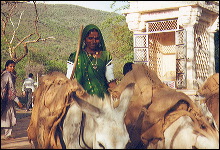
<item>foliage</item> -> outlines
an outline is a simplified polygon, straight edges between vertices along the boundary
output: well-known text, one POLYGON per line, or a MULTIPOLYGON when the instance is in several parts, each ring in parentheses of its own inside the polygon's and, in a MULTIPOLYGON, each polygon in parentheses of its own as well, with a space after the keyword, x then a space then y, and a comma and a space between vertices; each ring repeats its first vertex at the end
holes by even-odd
MULTIPOLYGON (((39 32, 42 37, 47 37, 52 36, 56 39, 30 44, 28 46, 29 54, 16 65, 16 69, 18 77, 17 80, 16 85, 18 92, 20 92, 23 81, 31 71, 34 74, 35 80, 37 75, 41 76, 42 75, 54 71, 66 72, 66 62, 70 54, 77 49, 79 30, 81 25, 85 26, 89 24, 96 24, 102 31, 107 50, 111 51, 114 62, 116 78, 120 78, 123 75, 121 70, 125 61, 132 60, 132 33, 128 30, 125 17, 116 13, 112 13, 103 11, 90 9, 74 5, 58 4, 55 5, 51 4, 37 4, 37 8, 39 16, 39 32)), ((33 4, 25 3, 20 3, 16 9, 16 13, 12 19, 16 23, 19 17, 20 12, 24 11, 20 25, 17 31, 17 39, 21 39, 34 31, 33 21, 35 20, 35 13, 33 12, 34 8, 33 4)), ((7 46, 3 39, 1 39, 1 69, 4 69, 4 63, 10 58, 7 50, 7 46)), ((22 44, 17 51, 18 56, 22 55, 25 52, 22 44)), ((9 24, 7 31, 10 35, 12 31, 9 24)), ((5 10, 3 7, 1 11, 5 10)), ((30 37, 34 39, 36 37, 30 37)))
POLYGON ((58 60, 49 60, 45 62, 45 64, 46 68, 45 68, 47 73, 52 73, 50 72, 56 71, 61 72, 65 74, 66 73, 66 69, 64 68, 66 68, 66 64, 65 64, 58 60))
POLYGON ((110 9, 111 8, 115 10, 114 12, 120 11, 125 9, 129 9, 130 5, 129 1, 121 1, 119 2, 124 2, 124 5, 118 8, 117 9, 115 4, 119 1, 112 1, 114 2, 110 5, 110 9))
POLYGON ((114 69, 116 78, 120 80, 123 76, 122 71, 123 65, 127 62, 133 61, 133 35, 131 31, 130 32, 125 21, 125 16, 117 16, 115 17, 111 17, 106 19, 103 23, 101 27, 104 29, 110 29, 111 33, 111 34, 108 35, 108 39, 111 39, 108 41, 111 45, 111 48, 109 49, 114 57, 113 62, 115 65, 114 69))

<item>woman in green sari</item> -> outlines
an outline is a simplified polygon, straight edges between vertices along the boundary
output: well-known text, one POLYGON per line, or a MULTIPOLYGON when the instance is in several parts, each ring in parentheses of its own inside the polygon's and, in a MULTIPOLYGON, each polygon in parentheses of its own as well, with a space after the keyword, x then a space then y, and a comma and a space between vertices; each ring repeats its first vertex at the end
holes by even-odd
MULTIPOLYGON (((108 88, 112 88, 116 85, 116 81, 114 77, 113 70, 112 57, 110 53, 111 52, 106 51, 106 49, 102 34, 100 30, 97 26, 91 24, 86 26, 83 30, 82 37, 80 45, 80 50, 77 64, 74 76, 77 80, 87 92, 91 95, 96 95, 99 97, 104 98, 104 94, 108 94, 108 88)), ((74 64, 74 63, 76 52, 72 52, 74 53, 71 53, 67 62, 67 75, 66 73, 67 78, 70 78, 74 64)))

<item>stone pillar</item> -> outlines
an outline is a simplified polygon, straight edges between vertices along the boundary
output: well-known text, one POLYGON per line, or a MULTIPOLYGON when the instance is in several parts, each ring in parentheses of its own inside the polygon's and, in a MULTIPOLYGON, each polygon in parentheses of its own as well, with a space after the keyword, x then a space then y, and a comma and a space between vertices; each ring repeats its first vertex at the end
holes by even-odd
POLYGON ((209 66, 211 66, 213 67, 209 67, 209 76, 213 75, 215 72, 215 51, 214 36, 214 32, 209 32, 209 39, 210 45, 209 43, 210 57, 210 62, 209 66))
POLYGON ((186 74, 187 82, 187 89, 190 90, 198 90, 193 88, 195 88, 195 87, 196 79, 194 55, 195 46, 194 37, 194 26, 197 22, 198 23, 199 18, 201 15, 202 10, 199 8, 198 7, 194 8, 190 6, 185 6, 187 7, 180 7, 179 10, 178 24, 182 26, 186 31, 187 42, 186 40, 187 48, 187 54, 186 52, 187 63, 186 67, 187 71, 187 76, 186 74))
POLYGON ((208 30, 209 36, 209 41, 210 45, 209 43, 210 57, 210 64, 208 65, 212 66, 214 67, 209 67, 209 76, 213 75, 215 72, 216 74, 215 69, 215 46, 214 39, 214 35, 218 28, 218 23, 219 17, 216 17, 216 19, 212 25, 213 26, 210 26, 208 30))
POLYGON ((129 30, 134 31, 132 32, 137 31, 139 30, 140 17, 140 14, 138 13, 129 13, 131 14, 127 14, 126 18, 126 22, 127 22, 129 30))
POLYGON ((194 27, 192 26, 189 26, 185 27, 187 33, 186 38, 187 36, 187 49, 186 56, 187 66, 186 64, 187 70, 187 77, 186 75, 187 81, 187 89, 189 90, 193 90, 194 81, 195 77, 195 73, 194 56, 194 27))

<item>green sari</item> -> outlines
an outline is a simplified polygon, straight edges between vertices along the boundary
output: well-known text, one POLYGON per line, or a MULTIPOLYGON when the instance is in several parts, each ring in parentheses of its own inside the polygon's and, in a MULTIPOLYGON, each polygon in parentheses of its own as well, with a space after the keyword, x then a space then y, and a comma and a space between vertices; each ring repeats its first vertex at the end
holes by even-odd
MULTIPOLYGON (((82 42, 80 48, 80 52, 78 58, 78 60, 74 76, 77 80, 87 92, 91 95, 96 95, 99 97, 104 98, 104 93, 108 94, 108 84, 107 80, 105 76, 106 69, 106 65, 113 59, 108 51, 106 51, 104 41, 101 33, 99 29, 94 25, 89 25, 84 28, 82 36, 82 42), (94 29, 92 28, 96 28, 99 32, 101 47, 101 54, 100 58, 95 58, 92 56, 87 55, 87 54, 83 49, 82 44, 89 30, 94 29), (94 64, 97 64, 97 68, 94 67, 94 64)), ((71 54, 68 60, 74 63, 76 52, 72 53, 71 54)))

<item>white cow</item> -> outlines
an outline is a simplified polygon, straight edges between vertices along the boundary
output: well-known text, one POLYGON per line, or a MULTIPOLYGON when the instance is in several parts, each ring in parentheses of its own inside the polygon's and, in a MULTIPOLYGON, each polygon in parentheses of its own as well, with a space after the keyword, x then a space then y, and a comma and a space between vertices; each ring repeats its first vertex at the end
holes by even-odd
POLYGON ((40 149, 44 149, 81 148, 110 148, 114 149, 119 148, 125 148, 125 147, 129 140, 129 136, 124 121, 125 113, 126 113, 130 98, 132 96, 134 84, 127 85, 120 98, 120 102, 113 100, 109 95, 102 99, 95 96, 89 95, 75 79, 73 80, 67 79, 64 74, 58 72, 54 72, 42 77, 40 80, 40 85, 35 92, 34 105, 32 112, 31 119, 27 130, 29 142, 34 144, 35 148, 40 149))
POLYGON ((164 132, 164 139, 160 140, 155 144, 151 143, 150 142, 147 148, 148 149, 218 149, 219 147, 219 138, 217 130, 212 130, 212 131, 208 129, 204 130, 200 130, 199 132, 195 130, 194 121, 188 116, 182 116, 169 126, 164 132))
POLYGON ((104 149, 121 149, 125 147, 129 140, 129 136, 124 122, 125 113, 126 113, 129 101, 133 93, 133 84, 129 84, 126 88, 122 93, 120 97, 120 103, 118 107, 114 109, 114 100, 110 97, 106 96, 103 100, 100 100, 96 97, 92 97, 88 99, 88 103, 76 97, 73 98, 78 102, 73 103, 69 108, 65 117, 63 124, 63 139, 67 149, 83 149, 87 148, 104 149))

